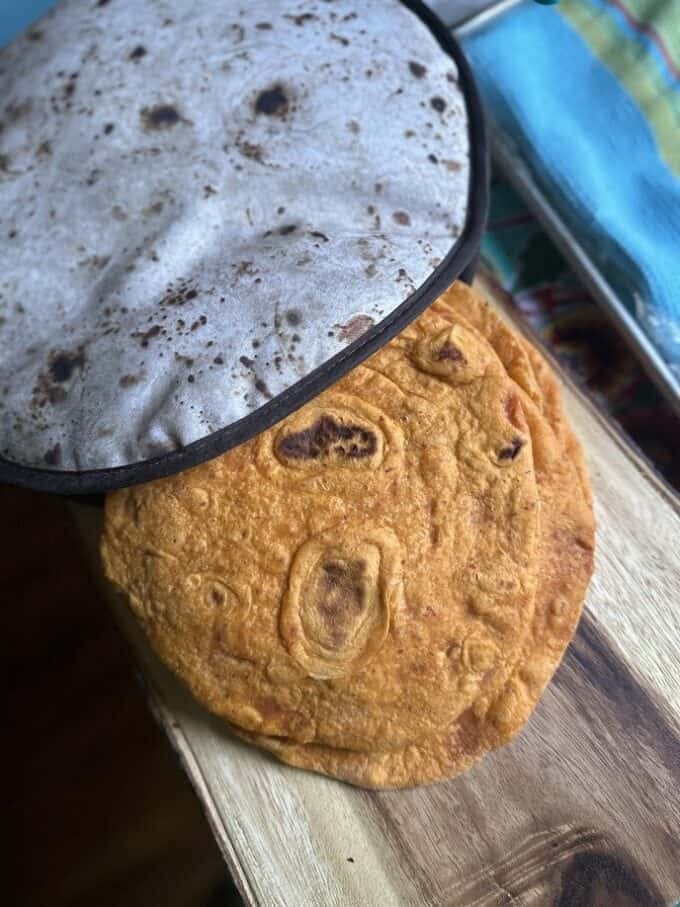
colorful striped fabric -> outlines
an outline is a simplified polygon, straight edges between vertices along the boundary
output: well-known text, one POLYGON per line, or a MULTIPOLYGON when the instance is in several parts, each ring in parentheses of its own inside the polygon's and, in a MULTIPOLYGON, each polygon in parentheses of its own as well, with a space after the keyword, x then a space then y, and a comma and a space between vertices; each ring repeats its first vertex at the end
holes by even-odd
POLYGON ((605 278, 641 324, 679 380, 680 376, 680 0, 563 0, 558 6, 542 7, 527 1, 507 11, 463 39, 492 122, 512 143, 530 167, 535 178, 605 278))

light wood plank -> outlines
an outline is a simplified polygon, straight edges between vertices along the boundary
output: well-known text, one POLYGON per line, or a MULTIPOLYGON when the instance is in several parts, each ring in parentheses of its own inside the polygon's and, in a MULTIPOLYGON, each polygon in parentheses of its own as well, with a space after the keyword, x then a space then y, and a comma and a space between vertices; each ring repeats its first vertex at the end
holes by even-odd
MULTIPOLYGON (((219 723, 204 712, 154 657, 120 599, 106 591, 148 679, 151 699, 199 794, 226 859, 248 905, 454 905, 547 904, 670 905, 680 899, 680 611, 680 565, 675 551, 680 535, 680 509, 676 498, 578 391, 567 383, 563 391, 571 419, 583 442, 595 492, 598 529, 596 568, 582 624, 555 678, 527 728, 511 746, 486 758, 468 774, 443 784, 406 791, 372 793, 289 768, 233 739, 219 723), (585 890, 587 899, 575 900, 575 890, 585 890)), ((78 517, 93 552, 98 532, 97 512, 79 510, 78 517)))

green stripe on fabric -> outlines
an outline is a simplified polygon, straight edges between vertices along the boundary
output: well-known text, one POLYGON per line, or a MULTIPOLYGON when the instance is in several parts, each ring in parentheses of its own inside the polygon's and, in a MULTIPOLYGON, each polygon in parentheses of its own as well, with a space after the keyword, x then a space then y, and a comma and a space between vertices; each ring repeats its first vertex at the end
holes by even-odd
POLYGON ((680 176, 680 143, 677 138, 680 126, 680 91, 670 87, 660 71, 659 66, 646 51, 644 45, 625 34, 616 24, 609 13, 588 5, 581 0, 563 0, 559 8, 563 17, 574 27, 588 45, 597 58, 613 72, 643 112, 653 131, 662 157, 674 172, 680 176))
POLYGON ((622 5, 626 8, 637 22, 652 24, 664 44, 676 67, 680 68, 680 18, 677 0, 621 0, 622 5))

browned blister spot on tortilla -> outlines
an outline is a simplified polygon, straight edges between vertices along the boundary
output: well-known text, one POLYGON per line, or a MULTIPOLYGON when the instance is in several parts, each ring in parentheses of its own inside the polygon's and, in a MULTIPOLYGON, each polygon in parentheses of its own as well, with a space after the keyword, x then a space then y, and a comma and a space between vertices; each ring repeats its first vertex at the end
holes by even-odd
POLYGON ((284 460, 323 460, 334 462, 345 460, 355 460, 371 457, 377 451, 377 437, 372 431, 359 425, 342 423, 329 414, 320 418, 307 428, 290 434, 282 434, 277 441, 276 448, 277 454, 284 460))
POLYGON ((448 338, 443 345, 436 351, 436 358, 440 361, 447 360, 453 362, 465 362, 465 357, 461 350, 452 343, 448 338))
POLYGON ((366 564, 360 560, 343 560, 335 558, 321 563, 310 593, 310 607, 318 616, 309 627, 308 634, 325 647, 338 649, 344 646, 352 634, 353 628, 364 614, 367 602, 363 581, 366 564))
POLYGON ((525 443, 524 439, 518 436, 514 436, 508 445, 500 449, 498 453, 498 459, 501 461, 508 461, 516 459, 525 443))

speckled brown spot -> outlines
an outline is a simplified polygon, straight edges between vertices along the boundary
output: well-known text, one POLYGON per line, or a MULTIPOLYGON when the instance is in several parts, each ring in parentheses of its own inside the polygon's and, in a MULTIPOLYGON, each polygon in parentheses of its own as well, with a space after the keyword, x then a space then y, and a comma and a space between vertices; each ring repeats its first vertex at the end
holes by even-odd
POLYGON ((175 126, 183 119, 174 105, 170 104, 161 104, 153 107, 143 107, 140 112, 143 128, 148 131, 166 130, 175 126))
POLYGON ((367 331, 374 323, 373 317, 365 314, 359 314, 350 319, 347 323, 334 325, 338 331, 338 339, 343 342, 351 342, 355 340, 367 331))
POLYGON ((253 359, 244 355, 240 357, 239 356, 239 360, 243 366, 249 369, 253 367, 255 363, 253 359))
POLYGON ((269 88, 262 91, 256 96, 254 107, 255 113, 270 116, 285 117, 289 110, 290 103, 284 87, 280 83, 276 83, 269 88))
POLYGON ((319 239, 324 242, 328 242, 330 238, 323 233, 319 231, 310 231, 308 235, 314 238, 319 239))
POLYGON ((130 338, 139 340, 141 346, 144 348, 148 347, 149 341, 160 334, 162 328, 158 325, 154 325, 146 331, 142 332, 133 332, 130 334, 130 338))
POLYGON ((435 111, 439 113, 443 113, 447 105, 445 100, 440 96, 433 96, 430 100, 430 105, 435 111))
POLYGON ((341 44, 342 46, 346 47, 350 44, 350 40, 338 34, 334 33, 330 33, 329 38, 334 41, 341 44))
POLYGON ((261 30, 269 30, 273 29, 271 23, 262 21, 264 22, 259 22, 255 24, 255 28, 261 30))
POLYGON ((298 225, 294 224, 285 224, 278 228, 279 235, 284 236, 289 235, 296 231, 298 225))
POLYGON ((318 17, 311 13, 304 13, 300 14, 285 14, 283 17, 293 22, 297 26, 301 26, 310 21, 315 21, 318 17))
POLYGON ((347 124, 348 130, 354 134, 358 134, 360 131, 360 127, 359 123, 355 120, 350 120, 347 124))
POLYGON ((419 79, 424 78, 427 73, 427 68, 422 64, 418 62, 414 61, 409 61, 409 70, 413 76, 419 79))
POLYGON ((136 62, 143 58, 143 57, 147 55, 147 51, 145 47, 141 45, 137 45, 130 53, 128 59, 132 61, 136 62))
POLYGON ((392 213, 392 218, 394 222, 402 226, 409 226, 411 223, 410 215, 404 211, 396 211, 392 213))
POLYGON ((263 163, 264 150, 261 145, 249 142, 246 140, 241 139, 236 141, 236 146, 240 154, 245 157, 255 161, 259 163, 263 163))
POLYGON ((261 394, 271 400, 272 395, 266 383, 263 379, 259 378, 255 378, 253 383, 255 387, 261 394))
POLYGON ((298 309, 291 309, 285 312, 285 318, 288 324, 292 326, 296 326, 300 324, 302 320, 302 316, 298 309))
POLYGON ((119 386, 125 389, 133 386, 139 383, 143 376, 140 374, 135 375, 133 374, 124 374, 119 380, 119 386))

